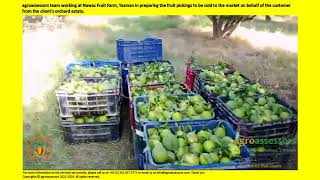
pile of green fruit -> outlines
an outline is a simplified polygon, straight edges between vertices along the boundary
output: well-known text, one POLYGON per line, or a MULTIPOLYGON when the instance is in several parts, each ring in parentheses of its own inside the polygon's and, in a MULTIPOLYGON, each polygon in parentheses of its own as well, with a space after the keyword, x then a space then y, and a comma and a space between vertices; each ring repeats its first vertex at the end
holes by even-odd
POLYGON ((146 85, 163 83, 167 83, 175 81, 175 77, 173 73, 171 72, 166 72, 162 73, 142 73, 137 75, 137 74, 130 73, 129 76, 129 78, 131 85, 139 85, 137 86, 146 85))
POLYGON ((132 98, 134 99, 134 97, 139 96, 152 95, 169 94, 177 94, 184 93, 185 88, 181 87, 183 86, 179 84, 176 84, 172 85, 164 85, 153 87, 154 86, 148 87, 135 86, 131 87, 132 98))
POLYGON ((109 117, 105 115, 102 115, 98 116, 93 116, 77 117, 71 117, 66 119, 66 121, 68 121, 80 124, 89 123, 93 123, 98 122, 102 123, 107 122, 109 121, 109 117))
POLYGON ((105 77, 109 75, 119 75, 120 73, 119 68, 111 65, 107 65, 99 67, 86 67, 78 65, 76 65, 71 69, 71 73, 73 77, 80 78, 98 77, 105 77))
POLYGON ((190 126, 179 127, 174 131, 167 127, 153 128, 147 129, 148 137, 148 147, 150 148, 153 160, 156 164, 173 163, 178 165, 189 166, 203 165, 207 164, 218 163, 227 163, 237 158, 241 157, 240 154, 241 152, 239 144, 232 138, 226 135, 226 131, 224 126, 219 125, 214 129, 203 129, 199 131, 192 131, 190 126))
POLYGON ((160 96, 150 96, 143 101, 136 104, 137 109, 138 117, 140 121, 165 121, 172 120, 176 121, 187 120, 196 119, 194 120, 201 119, 207 119, 211 118, 215 116, 211 104, 206 102, 200 95, 182 95, 178 96, 174 95, 162 95, 160 96))
POLYGON ((143 73, 147 73, 164 72, 169 71, 173 72, 174 70, 173 66, 170 63, 166 62, 145 62, 145 63, 137 65, 129 66, 128 69, 130 73, 138 74, 143 73))
POLYGON ((74 78, 70 80, 62 83, 61 86, 57 89, 67 91, 70 93, 93 93, 104 92, 108 90, 117 89, 119 85, 119 78, 114 78, 107 80, 106 80, 99 82, 88 82, 83 80, 75 79, 74 78))
POLYGON ((292 118, 292 113, 289 109, 282 105, 276 102, 276 99, 271 95, 264 95, 266 96, 255 97, 235 96, 231 98, 226 102, 225 102, 227 107, 231 109, 237 117, 238 117, 246 122, 259 123, 275 121, 280 120, 288 120, 291 116, 292 118))

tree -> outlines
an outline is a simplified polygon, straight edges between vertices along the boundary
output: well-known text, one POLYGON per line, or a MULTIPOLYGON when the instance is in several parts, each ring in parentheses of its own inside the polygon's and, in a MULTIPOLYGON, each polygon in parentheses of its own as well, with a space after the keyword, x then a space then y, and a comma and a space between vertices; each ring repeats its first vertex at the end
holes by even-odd
POLYGON ((230 37, 230 36, 239 25, 242 21, 246 21, 251 20, 255 17, 255 15, 251 16, 235 16, 237 15, 231 16, 226 16, 212 15, 208 15, 208 18, 212 21, 213 33, 213 39, 226 38, 230 37))

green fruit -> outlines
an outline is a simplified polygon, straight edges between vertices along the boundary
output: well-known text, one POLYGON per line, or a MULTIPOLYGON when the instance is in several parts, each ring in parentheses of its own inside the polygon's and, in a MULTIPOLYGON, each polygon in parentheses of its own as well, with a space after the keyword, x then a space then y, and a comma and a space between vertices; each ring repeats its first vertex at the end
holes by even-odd
POLYGON ((130 73, 129 78, 131 80, 137 79, 136 78, 135 74, 130 73))
POLYGON ((188 104, 184 101, 179 104, 180 110, 184 111, 188 108, 188 104))
POLYGON ((258 99, 258 104, 261 106, 265 105, 267 102, 267 100, 265 98, 261 97, 258 99))
POLYGON ((202 142, 206 141, 209 137, 209 132, 204 130, 200 130, 197 134, 198 139, 202 142))
POLYGON ((226 157, 222 157, 220 160, 220 163, 227 163, 231 161, 230 158, 226 157))
POLYGON ((183 117, 183 116, 180 112, 176 112, 172 114, 172 119, 175 121, 181 121, 183 117))
POLYGON ((190 146, 190 152, 191 152, 195 154, 201 154, 203 151, 203 147, 201 143, 192 143, 190 146))
POLYGON ((175 135, 178 137, 183 137, 184 136, 184 132, 181 130, 179 130, 175 132, 175 135))
POLYGON ((187 111, 187 116, 190 118, 192 118, 196 113, 193 107, 191 106, 190 106, 187 111))
POLYGON ((234 111, 235 115, 239 117, 239 118, 243 118, 245 116, 245 112, 241 109, 235 109, 234 111))
POLYGON ((166 103, 167 99, 167 97, 163 95, 162 94, 159 98, 159 101, 162 103, 166 103))
POLYGON ((188 133, 187 134, 187 139, 189 144, 196 143, 199 141, 199 140, 195 132, 193 131, 188 133))
POLYGON ((200 114, 201 113, 204 111, 203 104, 202 103, 198 103, 193 106, 196 113, 200 114))
POLYGON ((192 153, 185 153, 182 158, 182 162, 183 164, 192 166, 199 165, 199 163, 200 161, 198 156, 192 153))
MULTIPOLYGON (((86 123, 91 123, 95 122, 94 118, 90 117, 87 119, 86 118, 86 123)), ((101 121, 100 120, 100 122, 101 122, 101 121)))
POLYGON ((200 118, 203 119, 208 119, 212 117, 214 117, 214 115, 212 115, 210 111, 204 111, 200 114, 200 118))
POLYGON ((211 164, 212 162, 211 156, 207 153, 203 153, 201 154, 199 160, 200 158, 200 164, 204 165, 207 164, 211 164))
POLYGON ((160 132, 160 137, 163 138, 166 134, 170 133, 171 134, 173 133, 168 129, 161 129, 160 132))
POLYGON ((149 140, 154 140, 161 141, 160 135, 159 137, 157 134, 153 134, 153 135, 149 137, 149 140))
POLYGON ((230 153, 230 155, 229 153, 230 157, 239 157, 240 155, 240 147, 235 144, 228 144, 228 149, 230 153))
POLYGON ((151 150, 157 145, 155 144, 160 144, 162 146, 161 142, 157 140, 149 140, 148 142, 148 146, 149 146, 151 150))
POLYGON ((195 95, 191 97, 191 104, 194 104, 192 105, 199 103, 203 101, 203 98, 199 95, 195 95))
POLYGON ((157 117, 157 115, 154 111, 150 111, 148 114, 148 120, 151 121, 156 121, 157 117))
POLYGON ((159 113, 163 112, 163 108, 161 106, 157 106, 154 111, 159 112, 159 113))
POLYGON ((216 163, 220 161, 220 158, 217 152, 214 152, 209 154, 211 158, 212 162, 212 163, 216 163))
POLYGON ((148 129, 147 130, 148 136, 151 136, 158 133, 157 129, 155 128, 150 128, 148 129))
POLYGON ((174 163, 176 159, 175 156, 175 154, 173 152, 169 151, 168 152, 168 162, 170 163, 174 163))
POLYGON ((209 153, 214 151, 214 150, 216 147, 215 143, 213 141, 209 140, 208 140, 204 142, 203 145, 204 151, 209 153))
POLYGON ((289 113, 284 111, 285 112, 281 112, 280 114, 280 118, 284 120, 286 120, 290 118, 290 114, 289 113))
POLYGON ((187 145, 187 141, 183 138, 178 138, 178 141, 179 147, 185 147, 187 145))
POLYGON ((81 118, 76 118, 75 121, 77 123, 85 123, 85 119, 80 117, 81 118))
POLYGON ((160 164, 165 163, 167 162, 169 158, 168 151, 160 144, 155 144, 155 146, 152 150, 152 156, 155 163, 159 163, 160 164))
POLYGON ((168 150, 172 151, 176 151, 177 150, 179 146, 177 137, 171 133, 167 133, 163 136, 162 141, 162 143, 164 147, 168 150))
POLYGON ((234 141, 231 137, 227 136, 226 136, 222 138, 223 143, 226 144, 234 143, 234 141))
POLYGON ((236 98, 236 93, 235 95, 234 91, 229 91, 228 95, 230 99, 232 99, 236 98))
POLYGON ((226 136, 226 132, 224 127, 219 127, 214 130, 214 135, 216 135, 218 137, 222 138, 226 136))
POLYGON ((176 154, 175 154, 178 159, 181 159, 185 152, 185 149, 183 147, 179 147, 177 151, 176 150, 176 154))
POLYGON ((228 107, 233 110, 234 109, 235 109, 237 105, 234 101, 231 100, 226 103, 227 107, 228 107))
POLYGON ((98 121, 101 122, 107 122, 108 121, 108 117, 106 115, 102 115, 98 117, 98 121))
POLYGON ((75 120, 75 118, 73 117, 69 117, 71 118, 67 118, 66 121, 69 121, 74 122, 75 120))

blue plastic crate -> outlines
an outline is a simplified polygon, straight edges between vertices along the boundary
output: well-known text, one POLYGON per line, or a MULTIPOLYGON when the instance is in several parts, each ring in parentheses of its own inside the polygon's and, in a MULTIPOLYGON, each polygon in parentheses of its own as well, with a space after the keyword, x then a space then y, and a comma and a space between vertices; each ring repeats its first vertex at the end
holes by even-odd
POLYGON ((125 63, 132 63, 137 62, 152 61, 150 60, 157 61, 161 61, 162 59, 162 39, 154 38, 144 38, 146 39, 140 41, 134 40, 128 40, 120 39, 116 40, 117 46, 117 58, 121 61, 125 63))
MULTIPOLYGON (((169 120, 167 121, 162 122, 156 121, 140 121, 140 117, 139 119, 138 114, 139 108, 137 107, 137 103, 142 102, 146 102, 144 101, 148 100, 149 96, 137 96, 134 100, 134 113, 135 127, 136 129, 141 131, 143 130, 143 126, 148 123, 152 123, 160 125, 161 124, 173 122, 175 123, 178 122, 199 122, 197 123, 204 122, 208 122, 206 121, 211 120, 215 118, 217 117, 214 115, 213 117, 206 119, 197 120, 187 119, 183 119, 180 121, 169 120)), ((183 93, 182 94, 168 95, 165 96, 194 96, 199 94, 191 93, 183 93)), ((216 111, 216 109, 213 110, 214 114, 217 114, 216 111)))
MULTIPOLYGON (((145 154, 144 168, 147 169, 203 169, 246 169, 250 168, 251 162, 250 164, 250 159, 251 155, 249 150, 245 145, 240 147, 241 153, 241 158, 236 159, 231 162, 227 163, 217 163, 204 165, 190 166, 183 166, 172 163, 160 164, 156 164, 153 160, 151 152, 149 148, 148 147, 144 150, 145 154)), ((219 125, 220 124, 224 126, 226 130, 226 135, 234 139, 236 135, 235 131, 233 130, 228 122, 221 120, 212 120, 206 123, 184 122, 183 122, 178 125, 190 125, 192 129, 198 131, 204 128, 213 129, 219 125)), ((147 143, 148 140, 147 129, 151 128, 160 127, 156 124, 149 123, 149 124, 144 125, 144 139, 147 143)), ((177 126, 173 123, 168 124, 172 129, 176 130, 177 126)))
POLYGON ((122 63, 124 64, 121 65, 121 72, 122 82, 123 94, 127 97, 129 96, 128 91, 128 85, 127 78, 126 78, 128 74, 127 64, 122 63))
POLYGON ((139 170, 143 170, 144 168, 144 155, 143 151, 146 147, 146 143, 143 139, 143 137, 139 136, 135 133, 135 131, 132 132, 133 136, 133 141, 134 155, 136 160, 137 166, 139 170))
POLYGON ((119 67, 120 69, 121 63, 121 62, 117 60, 97 60, 93 61, 89 60, 81 60, 83 61, 78 61, 70 63, 66 66, 65 70, 67 73, 71 71, 70 70, 76 65, 79 65, 85 67, 100 67, 106 65, 111 65, 117 67, 119 67))

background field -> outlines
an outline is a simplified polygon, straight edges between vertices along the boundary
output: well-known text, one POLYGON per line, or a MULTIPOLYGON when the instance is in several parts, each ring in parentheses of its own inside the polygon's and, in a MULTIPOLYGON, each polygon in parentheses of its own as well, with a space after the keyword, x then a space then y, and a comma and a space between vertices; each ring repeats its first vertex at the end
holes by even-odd
POLYGON ((64 18, 46 17, 40 21, 25 16, 23 38, 23 92, 24 144, 32 135, 43 134, 53 139, 55 149, 53 158, 47 162, 30 162, 24 154, 24 169, 135 169, 136 166, 132 148, 127 107, 127 101, 123 102, 123 110, 121 116, 123 133, 120 143, 97 143, 74 145, 64 144, 62 133, 59 127, 59 120, 55 95, 53 91, 63 74, 63 67, 68 61, 76 59, 116 59, 115 40, 119 38, 141 39, 148 36, 155 36, 163 39, 164 51, 164 57, 174 65, 178 78, 183 81, 185 64, 190 56, 195 57, 197 63, 205 65, 220 61, 231 63, 241 72, 250 78, 258 81, 264 86, 280 96, 294 106, 297 106, 297 18, 292 16, 272 16, 271 22, 266 22, 262 16, 257 18, 252 21, 243 23, 229 39, 211 40, 211 24, 208 18, 204 16, 188 16, 184 17, 168 16, 155 16, 151 17, 68 17, 64 18))

